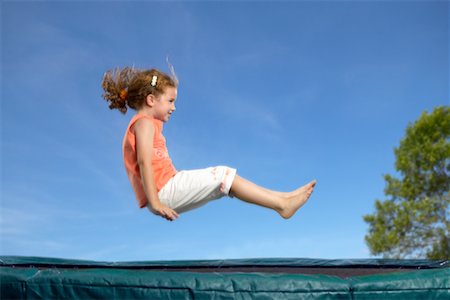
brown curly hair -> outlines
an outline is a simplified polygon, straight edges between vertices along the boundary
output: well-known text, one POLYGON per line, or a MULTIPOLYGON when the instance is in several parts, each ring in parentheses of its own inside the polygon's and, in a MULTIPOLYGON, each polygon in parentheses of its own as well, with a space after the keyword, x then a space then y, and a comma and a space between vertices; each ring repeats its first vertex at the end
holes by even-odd
POLYGON ((107 71, 104 75, 102 82, 102 87, 105 92, 102 97, 109 103, 109 109, 117 109, 124 114, 127 112, 128 107, 138 111, 144 104, 147 96, 151 94, 157 97, 163 93, 167 87, 178 87, 178 81, 174 73, 170 76, 156 69, 144 70, 140 70, 133 67, 126 67, 124 68, 118 68, 107 71), (157 75, 156 82, 152 79, 157 75))

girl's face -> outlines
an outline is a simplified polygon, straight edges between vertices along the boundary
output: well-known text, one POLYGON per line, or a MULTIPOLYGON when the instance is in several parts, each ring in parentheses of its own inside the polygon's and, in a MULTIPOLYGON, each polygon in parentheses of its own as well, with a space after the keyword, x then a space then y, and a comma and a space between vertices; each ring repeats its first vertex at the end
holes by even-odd
POLYGON ((167 87, 164 93, 159 96, 155 101, 154 108, 154 118, 155 118, 161 121, 165 122, 169 121, 171 114, 176 110, 175 103, 177 96, 177 89, 173 87, 167 87))

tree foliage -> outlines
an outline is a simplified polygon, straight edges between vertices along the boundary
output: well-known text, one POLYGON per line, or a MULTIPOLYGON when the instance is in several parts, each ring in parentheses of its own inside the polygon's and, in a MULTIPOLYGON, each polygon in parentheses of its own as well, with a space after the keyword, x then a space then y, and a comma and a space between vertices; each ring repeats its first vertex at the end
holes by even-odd
POLYGON ((424 112, 416 122, 408 125, 405 136, 395 150, 396 162, 395 166, 400 178, 389 175, 384 176, 386 184, 384 192, 387 198, 385 201, 375 200, 375 213, 364 216, 364 220, 369 224, 369 231, 365 238, 372 254, 392 258, 415 258, 446 259, 450 258, 450 148, 450 106, 442 106, 434 109, 432 113, 424 112))

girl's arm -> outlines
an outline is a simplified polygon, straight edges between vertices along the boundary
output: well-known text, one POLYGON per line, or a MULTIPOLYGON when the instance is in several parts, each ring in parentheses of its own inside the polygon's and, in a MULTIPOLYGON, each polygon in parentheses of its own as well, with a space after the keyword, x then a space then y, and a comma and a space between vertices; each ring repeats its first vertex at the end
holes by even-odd
POLYGON ((171 221, 175 220, 179 215, 173 210, 160 202, 156 187, 152 165, 153 145, 153 140, 155 129, 152 122, 144 119, 139 119, 134 126, 134 131, 136 139, 136 143, 137 159, 140 170, 142 183, 148 202, 147 206, 149 210, 155 214, 165 218, 171 221))

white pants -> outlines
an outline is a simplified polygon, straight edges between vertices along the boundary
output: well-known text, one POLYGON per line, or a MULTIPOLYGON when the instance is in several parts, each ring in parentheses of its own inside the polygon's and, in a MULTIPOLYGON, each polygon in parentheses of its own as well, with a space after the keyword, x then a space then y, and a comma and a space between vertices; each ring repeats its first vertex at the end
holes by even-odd
POLYGON ((180 171, 172 178, 168 182, 158 193, 161 202, 174 210, 178 213, 182 213, 201 206, 212 200, 218 199, 229 194, 233 182, 236 175, 236 169, 223 166, 217 166, 198 170, 180 171))

